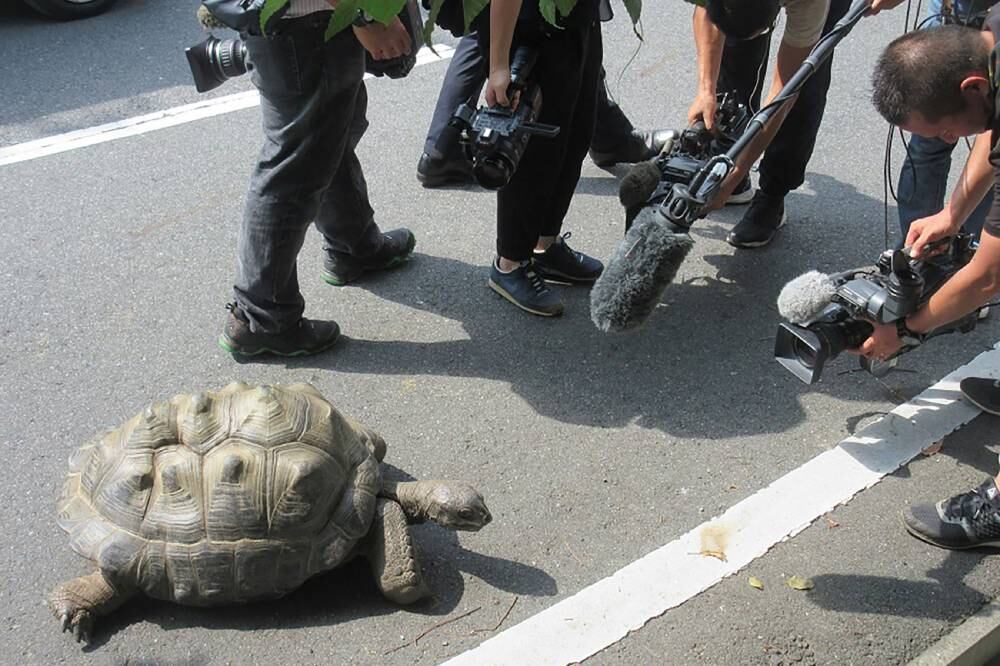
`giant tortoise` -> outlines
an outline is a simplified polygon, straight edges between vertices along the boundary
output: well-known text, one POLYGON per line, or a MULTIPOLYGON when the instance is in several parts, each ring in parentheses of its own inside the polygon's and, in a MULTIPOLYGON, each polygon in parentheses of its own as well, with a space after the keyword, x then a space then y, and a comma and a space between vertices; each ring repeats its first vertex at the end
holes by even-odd
POLYGON ((215 392, 181 395, 150 407, 130 420, 81 447, 70 459, 71 469, 58 504, 59 524, 69 534, 73 550, 96 563, 98 571, 58 585, 47 600, 53 613, 78 640, 88 641, 96 617, 107 614, 137 593, 186 605, 211 606, 277 598, 291 592, 313 575, 331 569, 358 555, 368 558, 379 590, 391 601, 407 605, 428 594, 415 558, 407 524, 429 520, 453 530, 478 530, 492 519, 481 495, 468 484, 451 481, 387 481, 379 469, 387 448, 379 435, 338 412, 314 387, 304 384, 253 387, 237 382, 215 392))

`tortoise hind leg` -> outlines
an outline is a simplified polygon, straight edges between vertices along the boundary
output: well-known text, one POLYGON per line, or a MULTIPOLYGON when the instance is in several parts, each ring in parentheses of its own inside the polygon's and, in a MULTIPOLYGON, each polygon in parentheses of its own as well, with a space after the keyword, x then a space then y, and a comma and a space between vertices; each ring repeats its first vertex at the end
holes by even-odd
POLYGON ((379 499, 376 504, 376 509, 369 540, 368 558, 377 584, 384 596, 393 602, 405 605, 413 603, 430 594, 426 587, 418 564, 415 558, 412 541, 404 512, 399 504, 391 500, 379 499))
POLYGON ((132 596, 133 592, 125 592, 115 589, 100 571, 62 583, 53 590, 48 599, 48 607, 61 623, 63 632, 71 630, 77 642, 89 643, 94 623, 98 616, 107 614, 120 606, 132 596))

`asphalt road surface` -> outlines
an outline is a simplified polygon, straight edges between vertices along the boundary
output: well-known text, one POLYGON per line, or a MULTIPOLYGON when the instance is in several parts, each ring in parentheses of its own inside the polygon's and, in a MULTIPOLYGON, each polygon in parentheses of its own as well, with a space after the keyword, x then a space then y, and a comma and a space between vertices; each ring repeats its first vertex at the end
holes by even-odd
MULTIPOLYGON (((414 259, 401 269, 340 290, 321 282, 320 238, 311 232, 298 262, 308 316, 336 318, 348 337, 331 352, 303 360, 239 363, 215 346, 231 288, 242 195, 261 139, 258 110, 252 107, 0 167, 0 408, 0 654, 4 663, 191 664, 432 664, 465 653, 674 541, 812 460, 993 345, 995 316, 968 335, 940 339, 905 357, 899 369, 881 380, 859 371, 854 358, 837 358, 814 387, 800 383, 772 360, 777 294, 784 282, 809 269, 831 272, 872 263, 885 246, 883 170, 886 127, 868 102, 869 74, 880 48, 903 29, 905 7, 862 22, 837 51, 828 108, 805 186, 788 197, 789 223, 766 249, 737 252, 723 240, 741 209, 728 209, 694 225, 695 248, 646 326, 632 335, 608 336, 593 328, 585 289, 557 287, 568 312, 555 322, 531 317, 506 304, 485 286, 494 239, 494 196, 471 187, 429 192, 413 174, 446 62, 423 65, 404 80, 368 82, 370 128, 359 150, 381 227, 408 226, 419 238, 414 259), (53 585, 91 571, 55 524, 54 501, 71 452, 93 435, 174 394, 222 387, 233 380, 261 383, 311 382, 342 410, 381 432, 390 446, 386 463, 416 478, 463 478, 483 491, 495 521, 479 533, 455 535, 430 525, 413 528, 433 600, 405 610, 381 599, 362 561, 317 578, 281 601, 229 609, 192 609, 138 598, 99 622, 93 645, 83 650, 59 629, 42 602, 53 585)), ((726 578, 596 651, 593 664, 903 664, 998 595, 1000 562, 982 553, 946 553, 907 536, 898 514, 911 501, 937 500, 975 485, 997 471, 995 422, 984 415, 945 440, 941 453, 919 457, 726 578), (792 574, 812 579, 812 591, 794 591, 783 582, 792 574)), ((192 87, 182 50, 203 36, 193 17, 196 3, 124 0, 109 14, 73 24, 50 23, 9 2, 0 9, 0 149, 253 89, 246 76, 202 97, 192 87)), ((687 3, 646 2, 640 44, 624 14, 603 28, 611 90, 638 127, 681 126, 695 83, 695 57, 687 3)), ((576 248, 607 258, 623 232, 616 185, 625 170, 603 171, 587 161, 565 226, 576 248)), ((679 586, 684 573, 667 568, 643 581, 649 594, 679 586)), ((895 206, 889 200, 889 243, 896 241, 895 206)), ((794 509, 779 497, 765 511, 794 509)), ((902 159, 897 139, 892 170, 902 159)))

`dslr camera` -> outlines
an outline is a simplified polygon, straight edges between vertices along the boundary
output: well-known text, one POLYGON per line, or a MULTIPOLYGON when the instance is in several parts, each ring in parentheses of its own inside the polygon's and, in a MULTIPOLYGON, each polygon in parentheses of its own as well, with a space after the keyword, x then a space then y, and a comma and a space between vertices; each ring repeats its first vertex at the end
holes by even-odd
POLYGON ((751 116, 746 106, 739 102, 734 92, 717 93, 714 131, 709 131, 701 120, 690 127, 679 132, 674 131, 653 163, 660 173, 660 179, 654 191, 645 202, 626 206, 626 230, 630 227, 635 217, 645 206, 662 204, 667 200, 676 184, 688 185, 711 158, 726 153, 743 133, 751 116))
MULTIPOLYGON (((227 80, 247 73, 253 67, 247 58, 247 50, 244 41, 239 38, 221 40, 210 34, 205 40, 184 50, 190 67, 197 91, 203 93, 215 89, 227 80)), ((366 51, 366 72, 377 77, 387 76, 394 79, 406 77, 415 65, 417 52, 422 40, 422 21, 417 0, 408 0, 398 16, 411 39, 411 53, 385 60, 376 60, 366 51)), ((205 27, 220 27, 225 26, 208 12, 199 10, 199 17, 205 27)))
MULTIPOLYGON (((804 383, 812 384, 819 380, 826 362, 845 350, 860 346, 873 332, 872 322, 890 324, 905 318, 920 308, 942 285, 971 260, 978 244, 972 235, 963 233, 928 245, 927 250, 944 249, 939 254, 918 260, 910 258, 907 249, 888 250, 882 253, 873 267, 826 275, 813 271, 793 280, 786 285, 778 299, 779 312, 794 323, 780 323, 775 341, 775 359, 804 383)), ((861 358, 862 369, 880 377, 894 367, 900 355, 915 348, 919 342, 904 346, 890 358, 882 362, 861 358)), ((978 322, 978 310, 926 335, 924 339, 957 331, 964 333, 971 331, 978 322)))
POLYGON ((542 106, 541 86, 531 80, 531 74, 538 57, 537 49, 524 45, 517 48, 511 60, 511 82, 507 92, 509 99, 520 92, 520 98, 516 108, 499 106, 491 107, 483 106, 476 110, 471 100, 459 106, 449 123, 460 131, 460 139, 478 184, 487 189, 496 190, 506 186, 516 170, 531 137, 535 135, 547 138, 555 137, 560 131, 559 127, 537 122, 542 106))

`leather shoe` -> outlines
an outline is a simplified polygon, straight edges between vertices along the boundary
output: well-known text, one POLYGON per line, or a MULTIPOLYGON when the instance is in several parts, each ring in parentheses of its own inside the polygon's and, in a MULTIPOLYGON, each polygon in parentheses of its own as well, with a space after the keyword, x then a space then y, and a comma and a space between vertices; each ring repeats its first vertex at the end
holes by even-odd
POLYGON ((675 134, 672 130, 633 130, 626 139, 607 151, 602 151, 592 148, 589 152, 591 158, 598 167, 605 167, 620 163, 635 163, 651 159, 661 152, 668 141, 672 139, 675 134))
POLYGON ((427 188, 433 188, 451 184, 466 184, 473 183, 472 165, 465 158, 455 159, 435 158, 427 153, 423 153, 418 163, 417 170, 417 179, 427 188))

